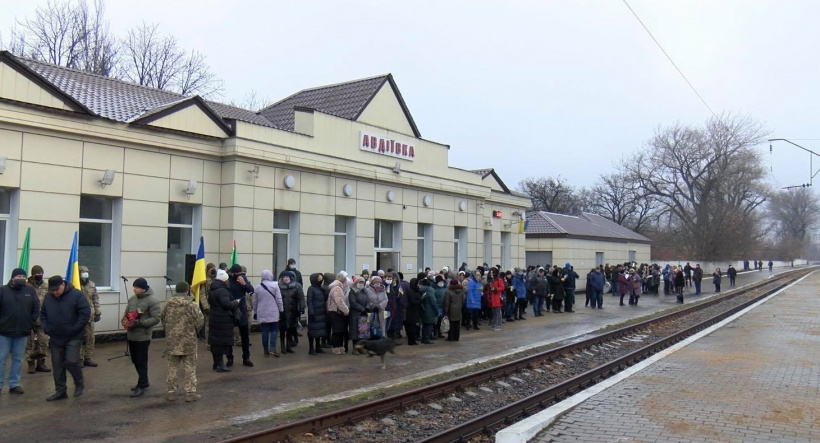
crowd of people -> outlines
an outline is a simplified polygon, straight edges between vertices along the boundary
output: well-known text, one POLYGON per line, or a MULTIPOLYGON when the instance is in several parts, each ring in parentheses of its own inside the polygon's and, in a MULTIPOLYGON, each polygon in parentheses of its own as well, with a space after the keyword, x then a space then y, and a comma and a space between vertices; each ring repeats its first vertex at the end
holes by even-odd
MULTIPOLYGON (((390 269, 351 275, 346 272, 311 274, 306 286, 293 258, 277 277, 269 270, 263 271, 257 286, 250 283, 244 266, 208 263, 206 282, 199 287, 198 303, 186 281, 177 282, 175 293, 162 307, 144 278, 136 278, 121 322, 127 333, 128 353, 138 375, 130 397, 140 397, 148 388, 148 352, 156 325, 163 322, 168 359, 167 400, 176 401, 179 368, 184 372, 185 401, 197 401, 196 374, 197 339, 206 339, 215 372, 230 372, 234 364, 234 346, 241 346, 243 366, 253 367, 250 350, 250 327, 255 319, 261 330, 262 356, 278 358, 293 352, 306 331, 308 354, 354 354, 357 342, 387 337, 396 340, 406 338, 406 345, 432 345, 436 340, 460 341, 461 329, 480 330, 485 321, 494 332, 500 330, 503 322, 524 321, 531 306, 533 316, 574 312, 578 274, 571 265, 516 268, 507 271, 485 264, 472 269, 464 262, 458 270, 445 267, 437 271, 428 268, 407 280, 403 273, 390 269)), ((84 394, 83 367, 94 367, 94 325, 101 317, 96 287, 86 267, 80 267, 80 288, 57 275, 45 280, 42 266, 34 265, 28 278, 25 269, 14 269, 10 282, 0 288, 0 391, 3 387, 7 356, 12 356, 8 380, 10 394, 24 394, 20 382, 24 351, 29 373, 52 371, 45 363, 50 354, 56 393, 47 398, 48 402, 67 398, 66 371, 73 376, 75 398, 84 394)), ((704 273, 699 264, 685 266, 627 263, 595 266, 586 274, 585 307, 603 309, 603 294, 608 291, 619 298, 619 304, 637 306, 643 294, 676 294, 678 303, 683 303, 684 288, 694 286, 695 294, 700 294, 704 273)), ((718 268, 711 274, 716 293, 720 291, 723 272, 718 268)), ((731 264, 726 271, 731 288, 735 286, 737 272, 731 264)), ((764 269, 761 261, 755 268, 764 269)))

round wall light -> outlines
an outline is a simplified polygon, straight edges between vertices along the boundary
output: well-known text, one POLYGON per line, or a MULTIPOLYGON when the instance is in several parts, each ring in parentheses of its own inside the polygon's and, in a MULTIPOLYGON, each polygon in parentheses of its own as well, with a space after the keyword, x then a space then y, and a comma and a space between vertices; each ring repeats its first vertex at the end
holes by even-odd
POLYGON ((467 207, 467 205, 465 201, 461 201, 458 206, 459 210, 463 212, 466 211, 467 207))
POLYGON ((431 197, 428 195, 423 197, 423 205, 426 207, 430 206, 431 202, 431 197))
POLYGON ((295 177, 291 175, 287 175, 284 179, 284 184, 286 188, 290 189, 294 187, 296 183, 295 177))
POLYGON ((353 195, 354 190, 352 185, 350 184, 345 184, 343 187, 343 194, 348 197, 353 195))
POLYGON ((396 196, 395 192, 391 190, 390 190, 388 191, 387 192, 386 197, 389 202, 393 202, 395 200, 396 196))

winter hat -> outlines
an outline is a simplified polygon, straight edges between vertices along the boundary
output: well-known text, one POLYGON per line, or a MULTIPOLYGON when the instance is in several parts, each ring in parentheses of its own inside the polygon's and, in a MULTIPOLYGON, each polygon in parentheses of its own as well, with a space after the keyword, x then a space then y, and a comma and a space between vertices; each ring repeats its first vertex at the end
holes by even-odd
POLYGON ((217 271, 216 278, 218 280, 223 281, 223 282, 228 280, 228 275, 225 271, 220 269, 220 270, 217 271))
POLYGON ((570 262, 566 262, 564 267, 566 268, 570 268, 571 266, 570 262))
POLYGON ((27 277, 26 272, 24 269, 20 268, 15 268, 12 272, 11 277, 14 278, 14 277, 22 275, 23 277, 27 277))
POLYGON ((84 265, 79 267, 79 272, 89 272, 89 270, 87 266, 84 265))
POLYGON ((31 275, 43 274, 44 272, 43 268, 39 265, 34 265, 31 269, 31 275))
POLYGON ((175 292, 178 293, 183 294, 187 294, 190 288, 190 285, 186 282, 184 281, 180 281, 176 284, 175 288, 175 292))
POLYGON ((449 283, 450 286, 458 286, 459 284, 458 280, 454 279, 451 279, 449 283))
POLYGON ((290 271, 286 271, 281 274, 280 278, 283 277, 289 277, 291 282, 294 282, 296 278, 296 276, 294 272, 290 271))
POLYGON ((54 291, 58 289, 61 284, 65 283, 65 282, 61 276, 57 275, 53 276, 48 279, 48 291, 54 291))
POLYGON ((242 266, 238 264, 234 264, 230 269, 229 273, 237 274, 243 272, 242 267, 242 266))
POLYGON ((432 271, 429 271, 427 274, 427 278, 433 279, 435 277, 436 273, 432 271))
POLYGON ((144 290, 148 290, 149 286, 146 279, 141 277, 135 280, 132 286, 135 287, 140 288, 144 290))
POLYGON ((446 281, 444 277, 444 276, 440 275, 436 275, 435 280, 437 283, 440 282, 444 282, 446 281))
POLYGON ((382 284, 382 278, 377 275, 377 276, 372 277, 370 281, 371 286, 373 285, 382 284))

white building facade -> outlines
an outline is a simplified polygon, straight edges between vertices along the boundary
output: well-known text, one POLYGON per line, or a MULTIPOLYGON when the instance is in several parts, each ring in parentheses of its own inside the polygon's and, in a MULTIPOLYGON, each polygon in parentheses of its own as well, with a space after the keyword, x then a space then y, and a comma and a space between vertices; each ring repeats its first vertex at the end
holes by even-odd
POLYGON ((295 258, 301 273, 397 269, 408 278, 423 268, 457 267, 463 262, 500 264, 505 268, 525 265, 525 238, 518 224, 530 200, 509 190, 493 170, 468 171, 448 166, 449 146, 423 139, 391 75, 387 75, 302 91, 258 113, 24 59, 0 51, 0 247, 4 282, 16 266, 26 229, 31 228, 31 264, 43 265, 46 275, 64 275, 74 232, 79 232, 79 256, 99 288, 103 315, 97 332, 116 332, 131 288, 120 278, 146 277, 160 299, 165 299, 165 275, 175 282, 185 277, 185 257, 198 249, 200 236, 204 238, 207 262, 228 261, 235 240, 239 259, 256 283, 262 270, 282 271, 288 258, 295 258))

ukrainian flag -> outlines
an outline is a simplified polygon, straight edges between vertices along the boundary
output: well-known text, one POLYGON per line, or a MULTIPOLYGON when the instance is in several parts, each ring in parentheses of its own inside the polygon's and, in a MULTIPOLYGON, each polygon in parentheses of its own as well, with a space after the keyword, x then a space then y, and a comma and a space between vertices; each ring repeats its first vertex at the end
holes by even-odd
POLYGON ((66 273, 65 281, 68 282, 76 288, 80 289, 80 277, 78 259, 78 233, 75 231, 66 273))
POLYGON ((191 284, 191 290, 194 295, 195 302, 198 304, 201 285, 206 283, 204 243, 204 237, 200 237, 200 243, 196 258, 191 284))

